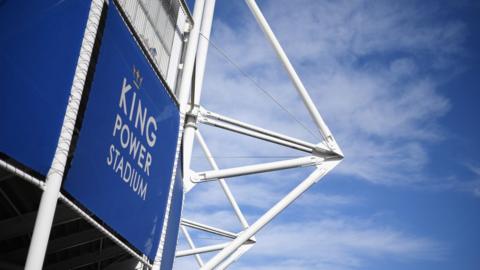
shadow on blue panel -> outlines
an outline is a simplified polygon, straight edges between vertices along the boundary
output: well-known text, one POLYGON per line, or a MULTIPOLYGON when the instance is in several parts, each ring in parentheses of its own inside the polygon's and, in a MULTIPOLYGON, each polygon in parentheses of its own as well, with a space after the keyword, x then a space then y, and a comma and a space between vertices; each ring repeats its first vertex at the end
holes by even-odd
POLYGON ((0 153, 11 158, 42 175, 46 175, 50 166, 58 140, 70 91, 90 6, 91 1, 81 0, 59 1, 47 0, 25 1, 5 0, 0 3, 0 140, 0 153))

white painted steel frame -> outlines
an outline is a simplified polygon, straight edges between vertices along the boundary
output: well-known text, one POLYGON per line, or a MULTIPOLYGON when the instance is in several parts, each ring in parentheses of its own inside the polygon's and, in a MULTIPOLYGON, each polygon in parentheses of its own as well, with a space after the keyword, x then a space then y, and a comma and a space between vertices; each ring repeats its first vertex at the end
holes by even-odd
POLYGON ((210 233, 220 236, 228 238, 235 239, 238 235, 238 234, 231 232, 212 226, 204 224, 183 218, 181 220, 181 224, 188 227, 210 233))
POLYGON ((186 110, 187 120, 184 137, 184 162, 185 168, 184 181, 187 192, 199 183, 214 180, 218 181, 241 224, 244 229, 237 234, 182 218, 181 225, 191 250, 177 251, 176 257, 195 255, 201 270, 220 269, 225 269, 251 248, 257 242, 253 236, 288 206, 338 164, 343 158, 343 154, 281 46, 254 0, 246 0, 248 6, 282 63, 324 140, 316 144, 311 143, 249 124, 215 113, 206 110, 200 106, 200 97, 202 88, 208 44, 215 1, 204 0, 196 1, 194 15, 195 22, 201 22, 199 40, 194 28, 191 34, 193 39, 189 43, 187 54, 196 55, 196 65, 195 82, 192 87, 193 63, 186 60, 188 70, 184 70, 180 95, 186 110), (249 225, 225 180, 225 178, 304 166, 316 166, 315 170, 302 182, 251 225, 249 225), (308 153, 308 156, 294 159, 223 169, 219 169, 202 135, 197 129, 197 122, 209 125, 291 148, 308 153), (234 239, 231 242, 203 247, 196 247, 185 226, 234 239), (213 170, 195 173, 190 169, 191 156, 193 145, 193 134, 195 134, 203 152, 213 170), (199 254, 221 250, 205 264, 199 254), (203 10, 203 18, 199 19, 200 10, 203 10), (192 95, 190 104, 188 104, 189 95, 192 95), (196 42, 197 46, 193 48, 196 42))
MULTIPOLYGON (((199 254, 200 253, 202 253, 196 249, 195 245, 192 240, 189 233, 185 226, 181 225, 180 224, 180 228, 189 245, 192 250, 196 250, 196 252, 191 252, 187 255, 194 255, 196 260, 200 267, 201 267, 205 264, 204 263, 202 259, 199 254)), ((188 253, 187 251, 184 253, 188 253)), ((178 255, 176 254, 176 256, 180 256, 178 255)))
POLYGON ((299 150, 311 153, 319 147, 311 143, 282 134, 249 124, 245 123, 244 122, 209 111, 205 110, 204 108, 200 108, 199 115, 199 122, 205 124, 215 126, 229 130, 235 129, 235 132, 241 133, 245 135, 272 142, 299 150))
MULTIPOLYGON (((181 257, 193 255, 197 256, 199 254, 204 253, 221 250, 222 249, 229 245, 229 242, 226 243, 213 245, 211 245, 197 248, 193 245, 190 245, 192 249, 180 251, 176 253, 176 257, 181 257)), ((202 263, 199 263, 200 266, 203 266, 203 260, 202 263)))
POLYGON ((325 141, 326 141, 329 147, 341 154, 341 151, 336 142, 331 132, 318 111, 309 94, 292 65, 286 54, 280 44, 258 6, 254 0, 245 0, 252 13, 269 41, 274 49, 278 57, 281 61, 289 76, 302 99, 311 116, 318 128, 325 141))
MULTIPOLYGON (((247 228, 249 226, 247 221, 241 210, 232 193, 230 189, 224 179, 217 179, 222 188, 235 213, 241 224, 243 228, 247 228)), ((220 170, 214 159, 201 133, 197 129, 196 133, 196 137, 205 155, 211 166, 215 170, 220 170)))
POLYGON ((280 161, 271 162, 251 165, 238 167, 219 170, 214 170, 201 172, 191 175, 190 181, 198 183, 225 178, 237 177, 240 176, 274 171, 279 170, 295 168, 302 167, 319 165, 325 160, 318 157, 312 156, 304 157, 280 161))
MULTIPOLYGON (((192 107, 189 103, 190 95, 194 86, 192 81, 195 64, 195 60, 197 53, 197 49, 199 41, 200 31, 201 24, 208 24, 208 19, 203 16, 205 4, 211 2, 208 0, 196 0, 193 15, 193 24, 190 31, 186 48, 185 57, 182 67, 183 68, 181 80, 179 86, 178 97, 179 101, 180 111, 185 117, 185 124, 183 138, 183 155, 182 159, 183 163, 183 171, 184 179, 188 178, 190 174, 190 168, 191 156, 193 148, 194 135, 196 128, 196 120, 191 117, 188 113, 191 111, 192 107)), ((193 186, 190 181, 184 181, 184 190, 190 190, 193 186)), ((213 18, 213 14, 209 20, 211 26, 211 21, 213 18)))
POLYGON ((212 269, 222 263, 225 259, 231 255, 251 237, 254 235, 274 218, 308 189, 314 184, 318 182, 321 177, 322 177, 337 165, 339 161, 328 161, 320 166, 286 196, 271 208, 248 228, 241 232, 237 238, 230 243, 231 244, 217 254, 201 268, 203 270, 212 269))
POLYGON ((47 174, 45 187, 42 196, 27 257, 25 269, 29 270, 42 269, 56 207, 60 192, 61 185, 75 126, 77 116, 83 91, 89 65, 104 4, 104 0, 93 0, 91 4, 84 35, 76 68, 66 111, 57 146, 50 169, 47 174))

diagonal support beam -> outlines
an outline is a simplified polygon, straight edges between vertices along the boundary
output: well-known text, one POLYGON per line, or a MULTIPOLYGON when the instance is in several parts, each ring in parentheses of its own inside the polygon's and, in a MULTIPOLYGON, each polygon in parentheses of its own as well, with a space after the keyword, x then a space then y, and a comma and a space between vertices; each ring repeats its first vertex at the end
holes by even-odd
MULTIPOLYGON (((236 215, 243 227, 243 228, 247 228, 249 226, 247 221, 235 199, 229 187, 223 178, 219 179, 219 183, 223 190, 234 211, 236 215)), ((215 170, 220 170, 212 155, 201 133, 197 129, 196 133, 196 137, 201 147, 211 166, 215 170)))
MULTIPOLYGON (((234 233, 214 227, 197 222, 182 218, 181 221, 181 225, 182 225, 199 230, 210 233, 215 234, 219 236, 235 239, 238 235, 239 234, 234 233)), ((249 238, 248 242, 255 242, 255 240, 249 238)))
POLYGON ((325 160, 321 158, 310 156, 306 157, 299 158, 280 161, 266 163, 251 165, 232 168, 199 172, 191 176, 192 182, 202 182, 220 179, 223 178, 235 177, 245 175, 254 174, 279 170, 301 167, 318 165, 325 160))
POLYGON ((192 228, 210 233, 229 238, 233 239, 237 237, 237 234, 211 226, 207 225, 197 222, 182 218, 181 221, 181 225, 183 225, 192 228))
POLYGON ((330 130, 324 121, 317 109, 309 94, 280 44, 258 6, 254 0, 246 0, 247 4, 259 25, 272 46, 287 72, 298 93, 299 93, 312 118, 319 129, 321 134, 324 138, 330 148, 342 157, 343 155, 330 130))
POLYGON ((204 124, 224 129, 233 132, 259 139, 291 148, 297 150, 323 157, 334 156, 338 154, 332 152, 330 149, 322 144, 314 144, 276 132, 259 127, 225 116, 200 108, 199 113, 198 121, 204 124))
MULTIPOLYGON (((175 257, 182 257, 194 255, 198 255, 198 254, 211 252, 223 249, 224 248, 230 244, 230 242, 214 245, 211 245, 202 247, 194 248, 187 250, 177 251, 175 257)), ((203 262, 202 265, 200 266, 203 266, 203 262)))
POLYGON ((222 270, 226 269, 232 264, 237 261, 238 258, 240 257, 254 246, 254 244, 245 244, 240 247, 233 253, 222 262, 217 268, 217 270, 222 270))
POLYGON ((205 108, 201 107, 199 110, 200 115, 203 117, 203 120, 207 119, 212 120, 216 120, 243 128, 263 134, 271 137, 276 138, 307 148, 313 149, 317 147, 316 145, 311 143, 276 132, 247 123, 222 115, 221 114, 206 110, 205 108))
MULTIPOLYGON (((188 232, 188 231, 185 226, 181 225, 180 227, 182 231, 182 232, 186 239, 191 249, 196 249, 195 245, 192 240, 190 235, 188 232)), ((204 263, 201 257, 198 253, 192 253, 191 255, 195 254, 194 255, 196 260, 199 266, 201 267, 205 264, 204 263)))
POLYGON ((237 238, 231 242, 229 246, 222 250, 203 266, 200 270, 210 270, 216 267, 232 254, 249 239, 254 235, 285 209, 287 207, 307 190, 316 183, 327 173, 337 165, 341 161, 328 161, 321 165, 287 195, 270 209, 248 228, 239 234, 237 238))

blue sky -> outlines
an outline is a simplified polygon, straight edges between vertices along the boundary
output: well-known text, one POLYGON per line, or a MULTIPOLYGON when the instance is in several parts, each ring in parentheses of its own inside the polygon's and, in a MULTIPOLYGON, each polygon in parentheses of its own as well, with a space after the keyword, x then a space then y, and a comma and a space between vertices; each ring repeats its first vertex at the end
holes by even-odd
MULTIPOLYGON (((342 164, 305 194, 259 234, 257 244, 230 269, 479 269, 480 263, 480 162, 478 156, 480 132, 476 118, 480 115, 478 77, 480 70, 479 4, 471 1, 259 1, 260 6, 346 156, 342 164)), ((311 132, 314 126, 287 76, 243 1, 217 1, 212 37, 212 41, 252 78, 311 130, 306 130, 266 96, 215 49, 210 46, 202 103, 210 110, 312 142, 320 141, 311 132)), ((251 223, 308 174, 308 168, 227 180, 251 223)), ((227 167, 276 160, 286 156, 296 156, 300 153, 201 125, 201 130, 220 166, 227 167)), ((240 227, 216 183, 201 184, 187 194, 184 216, 235 231, 240 227)), ((194 258, 177 259, 175 270, 194 268, 194 258)), ((195 170, 209 169, 197 148, 194 153, 195 170)), ((220 243, 219 239, 196 234, 201 244, 220 243)), ((185 247, 182 237, 179 246, 185 247)))

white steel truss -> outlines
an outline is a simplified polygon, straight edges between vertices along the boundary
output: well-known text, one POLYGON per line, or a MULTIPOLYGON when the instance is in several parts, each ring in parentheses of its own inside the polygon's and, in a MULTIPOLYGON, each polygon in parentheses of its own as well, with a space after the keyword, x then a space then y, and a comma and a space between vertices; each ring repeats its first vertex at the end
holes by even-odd
POLYGON ((233 119, 207 110, 200 106, 200 101, 210 34, 215 4, 215 0, 197 0, 194 8, 193 19, 195 23, 190 32, 183 67, 183 73, 178 93, 181 111, 185 116, 185 127, 183 137, 184 186, 186 192, 190 192, 196 185, 209 181, 218 181, 235 214, 243 229, 237 233, 230 232, 183 218, 181 222, 181 230, 191 249, 177 251, 175 257, 194 256, 201 270, 220 269, 225 269, 251 248, 256 242, 255 235, 266 225, 307 190, 341 162, 344 156, 342 152, 284 51, 259 8, 254 0, 245 0, 250 10, 281 61, 323 139, 317 143, 308 142, 233 119), (225 179, 243 175, 254 174, 306 166, 312 166, 316 169, 305 179, 252 224, 248 223, 229 187, 225 179), (219 168, 198 128, 198 123, 204 124, 259 139, 304 152, 304 157, 280 161, 223 169, 219 168), (197 247, 187 228, 199 230, 230 239, 232 241, 219 244, 197 247), (208 171, 194 172, 190 169, 193 146, 195 136, 212 169, 208 171), (218 251, 209 261, 204 262, 200 254, 218 251), (195 84, 191 82, 195 72, 195 84))
MULTIPOLYGON (((185 218, 181 218, 180 229, 190 249, 176 251, 176 257, 194 256, 201 270, 225 269, 251 248, 257 242, 255 235, 295 200, 343 160, 343 154, 281 46, 254 0, 245 0, 252 13, 281 61, 310 114, 323 140, 316 143, 311 143, 209 111, 200 105, 200 101, 210 34, 215 4, 215 0, 196 0, 193 16, 194 25, 190 25, 188 41, 182 66, 182 75, 178 89, 178 98, 182 118, 185 122, 183 133, 183 171, 185 192, 190 192, 196 185, 211 181, 218 182, 243 229, 239 232, 231 232, 185 218), (253 223, 249 224, 228 185, 226 179, 239 176, 306 166, 316 167, 314 171, 253 223), (198 123, 215 127, 276 144, 303 152, 306 156, 285 160, 223 169, 219 168, 206 142, 198 128, 198 123), (212 169, 198 173, 191 170, 191 158, 195 137, 212 169), (198 230, 225 238, 225 243, 197 247, 188 229, 198 230), (202 259, 201 254, 210 252, 219 252, 206 262, 202 259), (193 85, 192 77, 196 78, 193 85)), ((62 129, 61 139, 56 152, 52 168, 45 183, 6 162, 0 160, 1 167, 40 187, 47 195, 43 197, 39 212, 41 218, 36 221, 35 230, 41 232, 50 230, 56 203, 58 197, 95 227, 100 230, 139 261, 139 268, 156 268, 145 258, 139 255, 59 192, 65 162, 78 109, 86 72, 77 72, 62 129)), ((81 57, 77 65, 79 71, 87 68, 104 0, 93 0, 87 26, 91 31, 87 32, 82 43, 81 57)), ((25 269, 39 269, 43 263, 48 234, 34 232, 25 269)))

